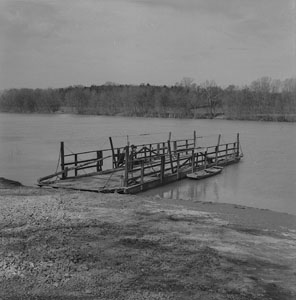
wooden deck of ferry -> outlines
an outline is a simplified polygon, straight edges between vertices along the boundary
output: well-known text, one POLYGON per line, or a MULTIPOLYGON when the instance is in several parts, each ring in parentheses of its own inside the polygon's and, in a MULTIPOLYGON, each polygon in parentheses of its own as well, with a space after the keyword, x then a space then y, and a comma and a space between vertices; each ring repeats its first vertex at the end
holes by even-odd
POLYGON ((127 145, 123 147, 114 148, 112 138, 109 138, 110 144, 110 149, 65 154, 63 141, 61 142, 60 151, 60 165, 61 171, 51 175, 41 178, 38 182, 39 186, 43 186, 84 191, 101 192, 106 193, 110 192, 129 193, 133 194, 185 178, 187 174, 194 172, 213 165, 223 166, 240 161, 242 155, 240 148, 239 134, 238 133, 235 142, 221 144, 219 135, 217 144, 209 147, 198 147, 196 143, 196 133, 194 132, 192 139, 169 140, 166 142, 136 145, 127 145))

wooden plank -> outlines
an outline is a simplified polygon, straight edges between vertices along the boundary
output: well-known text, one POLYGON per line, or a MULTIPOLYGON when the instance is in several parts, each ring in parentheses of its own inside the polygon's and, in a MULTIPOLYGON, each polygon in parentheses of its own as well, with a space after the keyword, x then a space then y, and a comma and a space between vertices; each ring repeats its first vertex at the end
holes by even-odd
POLYGON ((144 175, 145 170, 144 167, 144 163, 142 160, 141 165, 141 189, 143 189, 144 179, 145 173, 144 175))
POLYGON ((64 179, 68 176, 67 175, 65 171, 65 164, 64 149, 64 142, 62 142, 64 141, 60 142, 60 163, 61 171, 63 172, 62 175, 62 179, 64 179))
POLYGON ((196 132, 194 129, 193 138, 193 143, 195 149, 196 147, 196 132))
POLYGON ((237 157, 239 157, 240 147, 240 140, 239 133, 237 133, 237 154, 236 152, 237 157))
POLYGON ((125 154, 125 170, 124 185, 126 187, 128 186, 129 172, 129 147, 127 144, 125 154))
POLYGON ((216 152, 215 155, 215 161, 217 165, 218 157, 219 147, 221 138, 221 134, 219 134, 218 139, 218 140, 215 151, 216 152))
MULTIPOLYGON (((73 163, 75 163, 75 167, 77 167, 78 163, 78 156, 76 153, 74 157, 75 162, 73 163)), ((79 169, 75 168, 75 176, 79 175, 78 174, 78 170, 79 169)))
MULTIPOLYGON (((90 151, 79 152, 66 154, 65 153, 64 157, 68 157, 73 156, 76 154, 80 155, 91 154, 91 153, 94 154, 99 150, 92 150, 90 151)), ((100 151, 106 152, 112 150, 110 149, 100 149, 100 151)))
POLYGON ((171 149, 170 140, 167 142, 168 146, 169 157, 171 168, 171 172, 174 173, 174 169, 172 160, 172 156, 171 149))
POLYGON ((72 165, 77 166, 79 164, 95 162, 99 161, 96 159, 98 158, 94 158, 83 160, 78 160, 78 155, 79 154, 75 154, 74 157, 74 161, 70 162, 64 163, 64 166, 67 166, 72 165), (77 155, 77 159, 76 156, 76 155, 77 155))
POLYGON ((194 157, 194 150, 192 150, 192 163, 191 161, 192 167, 192 172, 196 171, 195 170, 195 166, 194 157))
POLYGON ((180 153, 177 153, 177 180, 179 180, 179 175, 180 161, 180 153))
POLYGON ((117 161, 115 155, 114 148, 113 144, 112 137, 109 137, 109 140, 112 153, 112 164, 113 168, 117 167, 117 161))
POLYGON ((97 161, 98 159, 97 166, 97 172, 102 171, 103 161, 103 152, 101 151, 97 151, 97 161))
POLYGON ((163 156, 161 157, 161 161, 160 176, 160 182, 163 183, 164 181, 165 165, 165 156, 163 156))

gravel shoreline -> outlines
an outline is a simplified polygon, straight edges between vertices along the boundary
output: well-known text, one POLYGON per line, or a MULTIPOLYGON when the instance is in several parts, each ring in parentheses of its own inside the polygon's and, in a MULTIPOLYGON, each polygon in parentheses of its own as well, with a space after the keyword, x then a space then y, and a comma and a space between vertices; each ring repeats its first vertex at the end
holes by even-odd
POLYGON ((0 299, 220 299, 296 299, 296 216, 240 206, 224 204, 175 202, 156 198, 147 198, 130 195, 83 193, 34 188, 15 185, 5 185, 0 179, 0 232, 1 236, 0 257, 0 299))

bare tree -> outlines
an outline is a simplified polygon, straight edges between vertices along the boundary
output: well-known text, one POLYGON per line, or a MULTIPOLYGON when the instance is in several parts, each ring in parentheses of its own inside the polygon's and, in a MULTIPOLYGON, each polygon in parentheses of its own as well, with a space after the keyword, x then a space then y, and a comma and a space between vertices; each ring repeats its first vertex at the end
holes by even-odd
POLYGON ((258 93, 258 92, 264 94, 269 94, 267 93, 271 92, 272 84, 272 80, 270 77, 264 76, 266 77, 262 77, 256 80, 251 83, 250 88, 251 90, 258 93))
POLYGON ((193 88, 193 90, 196 86, 195 82, 194 84, 194 79, 190 77, 183 77, 183 78, 180 83, 179 85, 184 87, 187 88, 193 88))
POLYGON ((206 100, 209 110, 210 118, 212 118, 216 116, 216 110, 219 103, 220 103, 221 89, 219 88, 214 80, 208 81, 208 80, 201 84, 202 93, 206 100))

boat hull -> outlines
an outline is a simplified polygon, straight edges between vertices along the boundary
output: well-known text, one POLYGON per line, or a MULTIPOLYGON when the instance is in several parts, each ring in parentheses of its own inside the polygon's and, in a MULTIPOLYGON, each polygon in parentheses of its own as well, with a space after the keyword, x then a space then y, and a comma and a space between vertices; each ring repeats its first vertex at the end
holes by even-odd
POLYGON ((222 172, 223 168, 224 167, 215 166, 213 167, 207 168, 193 173, 187 174, 187 178, 192 179, 199 180, 214 176, 222 172))

